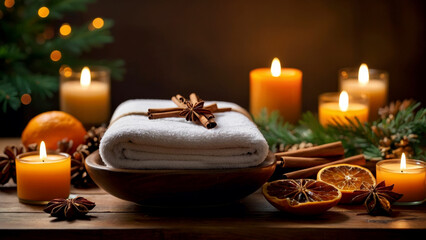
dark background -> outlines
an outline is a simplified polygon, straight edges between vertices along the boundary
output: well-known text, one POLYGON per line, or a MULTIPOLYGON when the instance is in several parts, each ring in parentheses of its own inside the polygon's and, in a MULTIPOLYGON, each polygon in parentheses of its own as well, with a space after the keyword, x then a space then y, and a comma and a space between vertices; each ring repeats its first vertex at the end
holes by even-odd
POLYGON ((303 110, 316 111, 318 94, 338 90, 338 69, 345 67, 357 67, 364 61, 371 68, 382 69, 389 72, 389 100, 412 98, 426 103, 424 79, 426 62, 425 42, 426 1, 356 0, 287 1, 233 0, 198 1, 156 0, 130 1, 99 0, 89 6, 88 11, 68 18, 71 24, 89 21, 96 17, 111 18, 116 22, 111 32, 116 41, 104 48, 92 51, 88 56, 99 59, 120 58, 126 61, 126 73, 123 81, 112 81, 112 109, 125 100, 135 98, 168 98, 177 93, 185 95, 195 91, 204 99, 232 101, 248 108, 249 100, 249 70, 261 67, 269 67, 273 57, 279 57, 284 67, 294 67, 303 70, 303 110))

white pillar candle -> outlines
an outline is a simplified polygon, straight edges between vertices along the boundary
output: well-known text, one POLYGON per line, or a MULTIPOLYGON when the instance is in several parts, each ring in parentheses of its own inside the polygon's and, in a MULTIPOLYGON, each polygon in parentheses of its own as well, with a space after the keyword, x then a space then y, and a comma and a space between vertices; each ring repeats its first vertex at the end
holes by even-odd
POLYGON ((388 74, 383 71, 372 69, 369 70, 366 64, 362 64, 359 70, 351 69, 343 69, 339 71, 340 91, 346 90, 350 95, 356 96, 359 95, 365 95, 369 100, 369 120, 372 121, 377 120, 379 117, 378 112, 379 108, 383 107, 387 104, 388 90, 388 74))
POLYGON ((81 74, 69 74, 68 78, 65 73, 61 74, 60 97, 60 106, 61 110, 74 116, 82 122, 87 127, 98 125, 105 123, 109 120, 110 110, 110 89, 109 72, 105 69, 94 69, 94 71, 90 72, 89 68, 85 67, 81 74))

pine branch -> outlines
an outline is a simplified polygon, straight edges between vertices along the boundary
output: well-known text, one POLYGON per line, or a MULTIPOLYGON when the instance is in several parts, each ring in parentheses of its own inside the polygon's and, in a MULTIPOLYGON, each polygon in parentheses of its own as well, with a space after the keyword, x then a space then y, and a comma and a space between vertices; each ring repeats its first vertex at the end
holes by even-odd
MULTIPOLYGON (((334 124, 323 127, 319 122, 316 116, 309 112, 304 113, 298 126, 293 127, 282 121, 277 111, 268 116, 265 110, 255 119, 256 123, 272 149, 278 144, 295 144, 303 142, 309 142, 315 144, 322 144, 340 140, 345 148, 345 155, 350 156, 361 153, 363 153, 367 159, 379 160, 383 158, 383 153, 380 148, 381 140, 385 138, 391 139, 395 142, 408 141, 417 159, 425 159, 426 133, 426 108, 418 109, 421 103, 415 103, 399 111, 393 119, 382 119, 369 123, 362 123, 355 117, 355 121, 348 119, 349 124, 345 124, 339 120, 334 119, 334 124)), ((398 148, 392 144, 391 148, 398 148)))

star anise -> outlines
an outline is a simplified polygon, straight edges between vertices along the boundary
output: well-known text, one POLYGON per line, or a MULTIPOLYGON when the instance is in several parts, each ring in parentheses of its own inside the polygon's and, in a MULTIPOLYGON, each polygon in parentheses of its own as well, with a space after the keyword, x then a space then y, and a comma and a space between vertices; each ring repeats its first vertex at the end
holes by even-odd
POLYGON ((15 162, 16 156, 24 152, 25 148, 22 146, 17 147, 15 146, 6 146, 4 150, 4 154, 0 156, 0 184, 4 184, 8 183, 11 177, 16 184, 16 169, 15 162))
POLYGON ((186 120, 202 124, 202 125, 208 129, 213 128, 217 126, 216 122, 214 121, 214 117, 213 113, 218 112, 222 112, 231 111, 231 108, 218 108, 216 104, 212 104, 208 106, 204 106, 204 101, 199 98, 195 93, 191 93, 189 101, 180 95, 173 96, 172 100, 178 107, 174 108, 154 109, 148 109, 148 115, 149 119, 153 119, 173 117, 185 117, 186 120))
POLYGON ((71 199, 54 199, 49 202, 44 210, 44 212, 48 213, 52 216, 61 219, 75 219, 83 217, 85 215, 92 209, 96 206, 95 203, 88 200, 82 197, 78 197, 71 199))
POLYGON ((208 119, 210 119, 214 117, 211 111, 207 109, 204 108, 204 101, 199 101, 194 104, 188 101, 186 101, 187 108, 183 109, 180 113, 179 115, 182 116, 184 116, 187 121, 198 121, 201 115, 207 118, 208 119))
POLYGON ((386 186, 384 180, 378 184, 369 188, 368 190, 362 190, 354 191, 355 196, 352 200, 353 203, 358 203, 364 201, 364 204, 367 210, 368 214, 373 215, 391 215, 392 211, 391 204, 401 198, 403 195, 392 191, 394 186, 395 185, 386 186))

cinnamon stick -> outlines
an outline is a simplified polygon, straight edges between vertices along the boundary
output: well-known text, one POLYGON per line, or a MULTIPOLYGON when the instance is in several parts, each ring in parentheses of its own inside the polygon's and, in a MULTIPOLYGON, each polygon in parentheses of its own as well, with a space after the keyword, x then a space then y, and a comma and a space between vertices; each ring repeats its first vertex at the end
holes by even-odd
POLYGON ((339 140, 338 142, 335 142, 321 145, 303 149, 298 150, 289 152, 276 153, 275 155, 277 158, 285 156, 304 157, 324 157, 339 156, 343 156, 344 154, 344 149, 342 144, 339 140))
POLYGON ((176 107, 177 108, 169 108, 153 109, 148 109, 148 114, 155 113, 161 113, 166 112, 175 111, 179 110, 180 111, 184 110, 184 108, 180 108, 176 107))
POLYGON ((316 174, 324 167, 336 164, 341 164, 345 163, 348 164, 361 165, 365 165, 366 161, 363 154, 359 154, 361 155, 358 155, 343 159, 328 163, 304 169, 291 172, 283 174, 284 177, 293 179, 304 178, 310 177, 316 174))
POLYGON ((332 162, 338 160, 343 158, 341 157, 335 157, 323 158, 319 158, 313 157, 315 158, 301 157, 285 156, 280 158, 280 167, 287 168, 307 168, 316 166, 332 162))
MULTIPOLYGON (((199 121, 202 125, 208 129, 214 128, 217 125, 213 118, 213 115, 210 116, 212 117, 206 117, 206 116, 195 113, 196 114, 199 121)), ((191 104, 194 106, 200 101, 199 97, 194 93, 191 93, 189 97, 190 99, 191 104)))
POLYGON ((172 117, 180 117, 181 110, 178 110, 174 111, 164 112, 152 113, 148 112, 148 118, 151 119, 167 118, 172 117))

